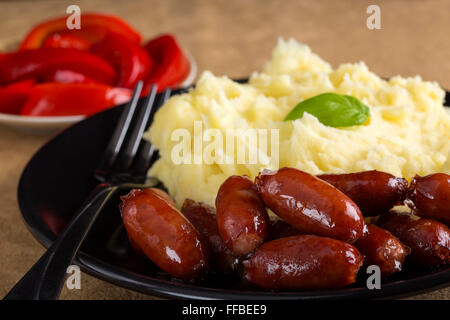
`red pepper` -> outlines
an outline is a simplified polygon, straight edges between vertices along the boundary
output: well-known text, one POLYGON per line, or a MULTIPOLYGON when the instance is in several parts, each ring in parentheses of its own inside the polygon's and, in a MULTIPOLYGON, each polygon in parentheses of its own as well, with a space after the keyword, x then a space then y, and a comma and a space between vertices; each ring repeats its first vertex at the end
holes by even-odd
POLYGON ((183 53, 181 49, 172 35, 166 34, 152 40, 148 42, 145 48, 156 63, 156 67, 151 72, 146 82, 146 91, 150 88, 153 83, 157 84, 160 91, 167 87, 177 86, 188 74, 190 69, 190 65, 188 60, 183 53))
POLYGON ((53 48, 40 48, 40 49, 21 51, 4 55, 0 60, 0 84, 6 84, 26 78, 35 77, 39 77, 54 70, 70 70, 84 75, 96 81, 107 84, 114 84, 116 80, 116 73, 113 67, 103 59, 87 52, 81 51, 75 49, 53 48))
POLYGON ((60 34, 56 33, 49 36, 43 43, 42 47, 53 48, 71 48, 81 50, 89 50, 91 43, 85 39, 79 36, 72 34, 60 34))
POLYGON ((36 84, 36 80, 33 78, 27 78, 29 79, 24 79, 20 81, 13 83, 2 88, 7 89, 30 89, 36 84))
POLYGON ((28 79, 10 85, 2 88, 0 88, 0 113, 19 114, 21 109, 27 100, 29 96, 30 91, 35 83, 34 79, 28 79))
POLYGON ((132 91, 129 89, 112 87, 101 84, 67 84, 49 83, 35 86, 31 91, 30 96, 21 111, 21 115, 30 116, 59 116, 82 115, 91 115, 116 105, 130 101, 132 91))
POLYGON ((43 75, 40 79, 41 82, 46 82, 67 83, 97 83, 97 82, 86 76, 80 73, 75 72, 70 70, 53 70, 48 73, 43 75))
POLYGON ((49 20, 34 27, 28 34, 20 46, 19 50, 40 48, 44 42, 46 38, 55 33, 75 35, 83 38, 92 43, 99 41, 109 32, 114 32, 119 33, 136 43, 140 43, 141 39, 140 34, 124 21, 116 16, 110 15, 89 13, 89 14, 81 14, 81 29, 68 30, 66 24, 67 16, 49 20))
POLYGON ((146 79, 153 63, 148 54, 144 49, 134 42, 119 34, 115 33, 109 33, 104 39, 92 46, 91 52, 103 58, 114 66, 119 74, 117 86, 128 88, 134 88, 138 81, 146 79))

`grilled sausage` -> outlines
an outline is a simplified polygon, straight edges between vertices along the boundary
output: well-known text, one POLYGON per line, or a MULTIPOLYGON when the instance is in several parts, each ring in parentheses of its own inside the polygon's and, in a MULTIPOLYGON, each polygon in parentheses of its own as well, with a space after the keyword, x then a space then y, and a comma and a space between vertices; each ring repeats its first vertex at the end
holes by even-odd
POLYGON ((215 208, 206 204, 194 201, 190 199, 186 199, 182 207, 181 211, 185 217, 189 220, 205 239, 209 246, 211 254, 211 267, 215 270, 224 273, 232 272, 235 258, 230 249, 226 246, 219 233, 215 213, 215 208))
POLYGON ((358 271, 363 262, 363 258, 356 248, 345 242, 333 239, 311 235, 300 235, 269 241, 256 250, 251 258, 243 262, 245 273, 244 277, 250 282, 266 289, 297 289, 301 290, 322 289, 331 289, 340 288, 355 282, 358 271))
POLYGON ((450 175, 442 173, 436 173, 424 177, 416 176, 412 181, 410 190, 407 195, 407 199, 406 203, 413 209, 414 213, 423 217, 434 219, 440 221, 450 227, 450 175))
POLYGON ((269 234, 269 218, 266 209, 255 188, 251 179, 245 176, 235 176, 230 177, 223 183, 219 189, 216 200, 216 216, 219 232, 226 245, 238 256, 244 256, 252 252, 263 243, 269 234))
POLYGON ((271 221, 270 233, 269 240, 273 240, 288 237, 302 234, 302 233, 283 220, 279 219, 278 219, 274 221, 271 221))
POLYGON ((145 255, 143 251, 139 245, 137 243, 130 235, 127 231, 127 235, 130 245, 135 252, 140 255, 145 255))
POLYGON ((381 274, 384 278, 402 270, 402 266, 406 257, 409 253, 410 249, 402 244, 396 237, 386 230, 380 228, 372 224, 366 224, 362 237, 354 243, 355 247, 365 256, 365 266, 376 265, 380 268, 381 274))
POLYGON ((350 242, 356 241, 362 234, 364 223, 360 210, 353 201, 340 191, 331 185, 305 172, 291 168, 283 168, 276 171, 265 170, 256 177, 257 188, 265 204, 275 213, 294 227, 304 233, 314 234, 350 242))
POLYGON ((342 174, 326 174, 318 175, 317 177, 331 184, 341 191, 354 201, 359 208, 364 216, 375 216, 387 211, 402 201, 408 188, 408 183, 404 178, 399 178, 387 173, 374 170, 365 172, 342 174))
POLYGON ((450 229, 443 224, 433 220, 421 218, 417 216, 406 213, 399 212, 395 210, 392 210, 380 216, 376 223, 380 227, 389 231, 395 235, 402 243, 411 248, 411 253, 408 259, 417 266, 434 266, 446 264, 450 264, 450 229))
POLYGON ((200 234, 194 227, 173 205, 160 190, 151 188, 142 190, 132 189, 128 195, 121 197, 122 201, 120 208, 124 224, 128 235, 144 254, 163 270, 174 277, 184 279, 194 279, 202 276, 208 270, 208 248, 200 234))

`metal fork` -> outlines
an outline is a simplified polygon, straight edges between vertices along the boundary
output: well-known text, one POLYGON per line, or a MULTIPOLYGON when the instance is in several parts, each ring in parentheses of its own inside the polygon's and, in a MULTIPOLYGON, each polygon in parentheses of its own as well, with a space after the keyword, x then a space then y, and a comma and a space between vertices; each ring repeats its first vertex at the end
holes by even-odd
MULTIPOLYGON (((140 81, 135 87, 132 98, 123 111, 110 141, 103 154, 100 164, 94 171, 94 176, 101 182, 91 193, 64 231, 25 275, 4 298, 11 300, 50 300, 57 299, 65 279, 67 268, 72 262, 80 246, 100 212, 115 193, 121 190, 135 188, 144 188, 156 186, 159 182, 154 178, 146 178, 146 172, 150 165, 154 150, 150 142, 141 139, 154 105, 156 93, 156 86, 153 86, 149 95, 141 107, 137 108, 143 85, 140 81)), ((159 100, 160 104, 164 103, 170 95, 170 90, 166 90, 159 100)))

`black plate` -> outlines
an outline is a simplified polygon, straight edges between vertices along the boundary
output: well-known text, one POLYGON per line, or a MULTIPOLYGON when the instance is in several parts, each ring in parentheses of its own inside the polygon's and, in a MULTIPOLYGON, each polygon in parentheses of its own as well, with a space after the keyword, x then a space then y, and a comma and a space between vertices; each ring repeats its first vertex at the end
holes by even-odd
MULTIPOLYGON (((381 290, 370 290, 366 288, 365 279, 368 275, 362 274, 355 285, 344 289, 328 291, 278 292, 263 291, 240 284, 236 276, 225 276, 212 275, 201 283, 193 284, 172 280, 149 261, 136 255, 130 247, 123 227, 118 209, 119 198, 111 202, 110 207, 101 214, 81 248, 76 261, 84 271, 102 279, 121 286, 148 294, 167 297, 213 299, 294 299, 379 298, 406 296, 444 287, 450 285, 450 267, 442 270, 427 271, 408 268, 383 283, 381 290)), ((31 231, 42 244, 48 248, 95 185, 92 173, 121 113, 123 106, 119 106, 91 117, 67 129, 46 144, 35 154, 26 167, 21 178, 18 191, 19 205, 26 223, 31 231)), ((447 91, 447 106, 450 101, 450 95, 447 91)))

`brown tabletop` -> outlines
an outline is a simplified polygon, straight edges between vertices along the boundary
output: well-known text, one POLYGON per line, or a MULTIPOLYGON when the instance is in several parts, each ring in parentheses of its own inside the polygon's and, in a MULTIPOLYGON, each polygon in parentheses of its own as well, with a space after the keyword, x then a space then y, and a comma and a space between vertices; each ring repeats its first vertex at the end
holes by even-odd
MULTIPOLYGON (((307 44, 317 53, 336 67, 339 63, 365 61, 371 70, 382 76, 387 77, 399 74, 405 76, 421 75, 425 80, 437 81, 443 88, 450 88, 450 42, 448 38, 450 30, 450 0, 400 0, 378 1, 352 0, 305 1, 293 0, 192 0, 113 1, 109 0, 71 1, 42 1, 1 1, 0 6, 0 40, 2 47, 9 47, 21 39, 34 24, 53 16, 65 14, 67 6, 75 3, 79 5, 82 11, 95 11, 117 14, 129 22, 147 38, 166 32, 174 33, 179 40, 196 58, 200 71, 208 69, 215 73, 239 78, 247 76, 254 70, 260 70, 269 57, 278 37, 293 37, 299 41, 307 44), (377 2, 381 9, 381 30, 369 30, 366 25, 367 7, 377 2)), ((19 177, 28 160, 52 136, 35 136, 18 132, 5 127, 0 127, 0 259, 0 296, 4 296, 44 251, 43 247, 36 241, 27 229, 21 217, 17 203, 16 194, 19 177)), ((146 299, 153 298, 99 280, 83 273, 80 290, 63 290, 61 299, 146 299)), ((450 287, 414 297, 422 299, 450 299, 450 287)))

